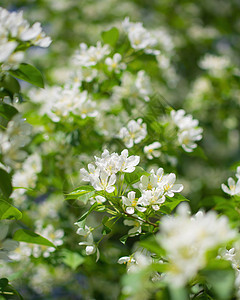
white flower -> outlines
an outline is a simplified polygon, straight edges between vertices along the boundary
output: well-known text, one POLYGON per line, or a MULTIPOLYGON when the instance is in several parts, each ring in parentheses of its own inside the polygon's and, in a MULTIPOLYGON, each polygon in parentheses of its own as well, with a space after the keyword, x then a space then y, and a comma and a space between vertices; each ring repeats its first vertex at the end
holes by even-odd
POLYGON ((186 112, 182 109, 181 109, 177 111, 172 110, 171 113, 172 120, 174 121, 174 122, 178 127, 181 131, 184 130, 190 129, 194 127, 197 127, 199 123, 198 120, 194 119, 193 118, 190 114, 186 115, 185 116, 186 112))
POLYGON ((31 256, 32 252, 32 247, 27 244, 23 243, 20 243, 18 247, 13 251, 10 253, 9 257, 11 260, 18 261, 25 260, 29 257, 31 256))
POLYGON ((23 147, 27 144, 29 143, 30 139, 29 135, 30 135, 32 127, 31 125, 26 122, 25 123, 26 119, 23 119, 21 115, 20 114, 16 114, 8 124, 7 128, 6 133, 10 140, 12 144, 15 143, 20 146, 23 147))
POLYGON ((119 53, 115 53, 113 57, 114 58, 109 58, 111 57, 106 58, 105 63, 108 67, 109 72, 110 71, 114 71, 116 73, 120 73, 120 70, 122 70, 126 69, 126 64, 122 62, 121 61, 122 57, 119 53))
POLYGON ((97 249, 95 244, 94 243, 93 236, 91 230, 92 229, 85 225, 84 228, 83 228, 81 223, 77 222, 74 224, 80 227, 78 228, 77 233, 77 234, 83 236, 85 240, 85 241, 79 243, 79 245, 87 246, 86 247, 86 254, 89 255, 93 254, 95 253, 97 249))
POLYGON ((159 168, 156 173, 152 169, 149 176, 142 175, 140 179, 139 189, 143 192, 139 200, 139 204, 142 204, 143 206, 147 206, 151 205, 154 210, 159 210, 161 204, 165 202, 166 196, 173 197, 175 192, 180 192, 184 189, 182 184, 174 184, 176 179, 176 174, 172 173, 165 175, 164 174, 163 168, 159 168))
MULTIPOLYGON (((56 231, 52 224, 48 224, 45 228, 43 225, 42 221, 38 220, 36 223, 36 232, 50 241, 56 246, 59 246, 63 244, 63 240, 64 232, 62 229, 57 229, 56 231)), ((42 253, 43 257, 49 257, 51 253, 55 251, 56 249, 55 247, 51 247, 39 245, 33 245, 32 253, 34 257, 39 257, 42 253)))
POLYGON ((228 178, 228 186, 227 186, 224 184, 221 185, 223 191, 228 194, 232 196, 236 195, 240 195, 240 180, 239 178, 237 182, 233 181, 235 180, 232 177, 228 178))
POLYGON ((126 17, 122 23, 123 29, 127 32, 129 40, 131 44, 132 48, 133 48, 137 51, 140 50, 144 50, 145 53, 157 55, 161 52, 153 49, 152 49, 155 45, 156 47, 157 42, 156 38, 152 36, 152 34, 145 29, 142 24, 143 23, 136 23, 130 22, 128 17, 126 17))
POLYGON ((129 122, 126 127, 121 128, 119 135, 119 138, 121 138, 125 144, 127 148, 129 148, 133 147, 134 144, 138 144, 139 143, 146 137, 147 133, 146 124, 141 122, 143 122, 143 120, 142 119, 138 119, 137 122, 134 120, 129 121, 129 122))
POLYGON ((152 259, 149 254, 146 254, 142 252, 138 251, 133 254, 134 255, 121 257, 118 261, 119 264, 126 264, 127 266, 127 272, 137 272, 140 270, 145 268, 151 264, 153 260, 152 259))
POLYGON ((203 129, 199 127, 198 126, 198 120, 192 119, 194 118, 190 115, 185 115, 185 111, 183 109, 176 111, 172 110, 171 113, 171 117, 173 121, 178 128, 179 129, 178 134, 178 140, 183 149, 187 152, 192 152, 197 146, 198 145, 194 142, 202 139, 202 135, 203 129))
POLYGON ((237 243, 234 243, 234 247, 229 250, 222 250, 221 253, 220 257, 229 261, 230 261, 232 266, 235 271, 235 286, 237 290, 237 295, 239 300, 240 296, 240 267, 239 269, 240 263, 240 247, 239 242, 235 242, 237 243))
POLYGON ((237 169, 235 176, 239 179, 240 179, 240 166, 238 166, 237 169))
POLYGON ((4 133, 0 132, 0 138, 1 142, 0 147, 0 152, 3 156, 3 160, 6 165, 13 167, 15 166, 16 162, 23 160, 27 156, 26 152, 20 149, 20 148, 25 146, 30 140, 30 136, 31 128, 30 124, 26 123, 24 119, 22 119, 21 115, 17 113, 8 124, 7 128, 4 133))
POLYGON ((88 164, 88 168, 89 172, 88 172, 83 168, 80 169, 80 173, 82 177, 83 182, 84 181, 88 181, 86 182, 90 181, 91 182, 95 180, 99 175, 100 169, 95 167, 93 164, 88 164))
POLYGON ((134 191, 130 191, 127 196, 128 197, 122 196, 122 200, 123 204, 126 208, 126 212, 131 215, 134 214, 135 210, 135 209, 141 212, 147 211, 146 210, 146 208, 144 207, 139 206, 140 203, 136 197, 135 198, 136 194, 134 191))
POLYGON ((30 188, 34 188, 36 185, 37 177, 37 173, 41 172, 42 168, 42 166, 41 157, 36 153, 29 156, 28 157, 24 162, 21 169, 17 171, 13 174, 12 181, 14 187, 18 187, 18 189, 14 190, 11 196, 15 201, 16 205, 21 205, 22 200, 23 196, 26 191, 26 189, 22 189, 19 187, 30 188))
POLYGON ((140 182, 139 187, 141 191, 148 190, 150 190, 157 187, 158 185, 158 177, 152 170, 150 176, 142 175, 140 179, 140 182))
POLYGON ((178 133, 178 140, 182 147, 186 152, 192 152, 197 146, 198 145, 194 142, 202 139, 202 132, 203 132, 202 128, 198 128, 196 129, 192 128, 192 129, 183 131, 178 133))
POLYGON ((170 173, 170 174, 164 176, 161 182, 160 182, 162 186, 164 191, 164 195, 171 197, 173 197, 175 192, 181 192, 183 189, 183 185, 181 184, 174 184, 176 180, 176 175, 174 173, 170 173))
POLYGON ((110 177, 108 174, 105 170, 101 170, 99 175, 92 183, 93 186, 95 190, 99 191, 103 190, 109 193, 111 193, 115 190, 115 186, 112 186, 115 184, 116 180, 116 175, 114 174, 113 173, 110 177))
POLYGON ((152 159, 155 157, 160 157, 161 153, 158 149, 161 147, 161 143, 157 142, 155 142, 149 145, 144 147, 144 153, 146 154, 147 158, 151 160, 152 159))
MULTIPOLYGON (((23 12, 21 11, 17 13, 15 12, 8 12, 5 8, 0 8, 0 28, 2 29, 2 33, 1 38, 4 32, 5 43, 7 39, 16 39, 24 42, 28 41, 35 45, 42 47, 48 47, 51 43, 51 39, 42 31, 41 24, 37 22, 31 26, 27 21, 23 19, 23 12)), ((0 44, 4 41, 0 40, 0 44)))
POLYGON ((106 198, 101 196, 95 196, 94 198, 90 198, 90 204, 93 205, 95 203, 101 204, 105 202, 106 200, 106 198))
POLYGON ((95 162, 99 169, 103 170, 108 173, 108 175, 116 174, 120 169, 120 165, 119 167, 120 162, 119 159, 119 155, 116 153, 109 154, 109 152, 106 148, 102 154, 101 158, 95 156, 95 162))
MULTIPOLYGON (((129 226, 133 226, 133 228, 132 228, 128 231, 128 235, 130 236, 134 236, 142 232, 142 227, 141 229, 142 222, 138 216, 137 215, 138 219, 139 220, 134 219, 136 220, 129 220, 127 219, 123 221, 124 225, 129 226)), ((134 214, 133 216, 135 216, 134 214)))
POLYGON ((145 190, 143 191, 141 196, 139 199, 139 204, 143 205, 144 206, 150 206, 156 211, 160 209, 160 205, 165 202, 164 190, 160 188, 154 188, 150 190, 145 190))
POLYGON ((136 165, 138 165, 140 160, 140 158, 139 156, 135 156, 133 155, 128 157, 128 150, 126 149, 124 149, 119 157, 119 171, 121 172, 128 173, 132 173, 135 169, 136 165))
POLYGON ((178 207, 176 216, 165 216, 161 219, 159 240, 161 244, 167 252, 167 257, 169 264, 169 268, 165 278, 170 282, 176 286, 180 286, 184 285, 197 274, 199 270, 205 267, 206 263, 206 252, 222 244, 230 241, 236 237, 237 233, 233 230, 230 229, 227 218, 224 216, 218 217, 214 211, 210 211, 207 213, 200 211, 191 218, 189 211, 188 204, 184 203, 178 207))
POLYGON ((1 45, 0 43, 0 63, 1 63, 5 62, 14 51, 16 48, 18 44, 16 41, 10 41, 1 45))
POLYGON ((85 43, 81 43, 80 46, 80 50, 76 51, 76 52, 73 58, 74 63, 83 67, 87 67, 96 65, 98 62, 104 58, 104 56, 108 55, 110 53, 109 46, 107 45, 102 46, 100 41, 98 41, 96 47, 92 46, 89 47, 89 49, 85 43))
POLYGON ((217 56, 209 54, 206 54, 201 60, 199 63, 200 68, 205 69, 203 70, 208 70, 210 74, 217 77, 221 76, 226 69, 231 65, 230 59, 228 57, 222 56, 217 56))
POLYGON ((134 259, 133 255, 130 256, 126 256, 119 258, 118 263, 121 264, 126 264, 127 266, 127 270, 128 272, 130 268, 132 268, 130 267, 136 263, 135 257, 134 259))

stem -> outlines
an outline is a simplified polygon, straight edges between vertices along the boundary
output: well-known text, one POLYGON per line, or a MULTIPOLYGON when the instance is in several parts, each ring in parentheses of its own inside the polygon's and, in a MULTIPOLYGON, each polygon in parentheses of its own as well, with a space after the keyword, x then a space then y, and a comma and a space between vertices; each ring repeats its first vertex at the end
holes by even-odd
POLYGON ((126 214, 127 216, 137 220, 140 222, 143 222, 150 225, 154 226, 156 229, 158 226, 158 225, 149 221, 141 219, 138 218, 132 215, 127 213, 128 212, 124 212, 125 216, 126 214))
POLYGON ((105 197, 113 208, 114 208, 115 211, 120 214, 120 212, 114 205, 110 200, 110 199, 107 198, 106 191, 105 193, 105 197))

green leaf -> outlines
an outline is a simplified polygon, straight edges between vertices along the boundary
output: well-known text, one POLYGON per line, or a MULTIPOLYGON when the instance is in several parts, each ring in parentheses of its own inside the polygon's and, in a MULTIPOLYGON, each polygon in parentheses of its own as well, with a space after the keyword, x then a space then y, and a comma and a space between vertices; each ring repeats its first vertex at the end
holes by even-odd
POLYGON ((189 300, 188 294, 186 288, 182 287, 177 288, 172 286, 172 287, 169 288, 170 294, 170 299, 173 300, 189 300))
MULTIPOLYGON (((127 296, 134 295, 141 295, 143 292, 143 295, 146 291, 146 282, 147 282, 151 281, 149 280, 150 272, 145 268, 143 269, 141 269, 137 272, 130 272, 121 277, 122 284, 124 288, 126 291, 127 296)), ((135 297, 131 299, 138 299, 138 297, 135 297)), ((146 298, 141 298, 140 296, 140 299, 148 299, 146 298)))
POLYGON ((74 270, 80 265, 84 262, 85 258, 78 253, 76 252, 74 252, 64 249, 62 253, 63 253, 64 258, 63 259, 63 263, 64 263, 72 269, 74 270))
POLYGON ((4 196, 4 197, 9 198, 10 194, 11 196, 12 191, 11 176, 4 170, 0 168, 0 190, 4 196))
POLYGON ((232 294, 234 290, 235 278, 235 272, 231 267, 230 262, 222 260, 215 260, 211 261, 208 267, 201 272, 205 277, 207 281, 211 286, 214 293, 216 297, 215 299, 218 300, 223 300, 230 299, 232 294))
POLYGON ((129 173, 125 173, 124 177, 125 181, 128 185, 131 185, 139 181, 142 175, 144 175, 148 176, 150 174, 148 173, 142 168, 137 166, 134 171, 135 172, 129 173))
POLYGON ((198 144, 198 147, 193 150, 195 151, 191 152, 188 153, 190 157, 191 156, 198 157, 204 159, 206 162, 208 159, 205 153, 204 152, 203 148, 201 148, 198 144))
POLYGON ((29 230, 23 229, 18 229, 14 234, 13 239, 20 242, 24 242, 29 243, 41 245, 52 247, 55 247, 55 245, 51 242, 45 238, 36 233, 29 230))
POLYGON ((7 219, 14 219, 18 220, 22 218, 22 213, 16 208, 7 202, 3 200, 0 200, 0 220, 7 219))
POLYGON ((0 103, 0 115, 6 119, 9 120, 11 120, 15 114, 16 115, 18 112, 18 110, 14 107, 11 105, 3 103, 0 103))
POLYGON ((104 43, 108 44, 113 47, 115 46, 118 40, 119 36, 119 32, 117 28, 115 27, 111 28, 111 29, 107 31, 103 31, 101 35, 104 42, 104 43))
POLYGON ((8 284, 8 279, 6 278, 1 278, 0 281, 0 288, 5 288, 8 284))
POLYGON ((74 199, 79 200, 85 203, 86 204, 89 199, 95 195, 95 191, 93 187, 91 186, 80 186, 70 193, 66 195, 65 200, 70 200, 74 199))
POLYGON ((125 235, 120 238, 120 242, 125 245, 126 242, 129 236, 130 235, 125 235))
POLYGON ((6 75, 0 83, 0 87, 3 87, 4 88, 12 94, 17 93, 19 93, 20 89, 20 87, 19 83, 15 78, 10 75, 6 75))
POLYGON ((0 290, 1 294, 5 295, 6 296, 8 297, 6 298, 2 298, 5 299, 17 299, 15 298, 16 297, 12 298, 12 295, 17 295, 18 297, 18 299, 23 300, 22 296, 15 290, 13 286, 9 284, 9 282, 7 278, 1 278, 0 281, 0 290))
POLYGON ((139 244, 142 247, 153 253, 157 254, 157 255, 161 256, 165 255, 165 251, 162 249, 160 245, 157 241, 155 236, 153 234, 152 236, 140 241, 139 244))
POLYGON ((25 63, 22 63, 17 70, 13 70, 9 71, 11 75, 15 77, 30 83, 41 88, 44 88, 44 83, 42 75, 40 71, 33 66, 25 63))
POLYGON ((84 220, 84 218, 85 220, 87 216, 94 210, 99 210, 95 208, 99 207, 100 209, 100 205, 102 207, 102 205, 97 204, 99 203, 95 202, 88 211, 83 214, 77 222, 80 222, 84 220))
POLYGON ((180 203, 185 201, 189 201, 189 200, 180 194, 176 193, 172 198, 167 196, 166 199, 166 201, 162 204, 160 208, 160 212, 167 213, 165 214, 170 214, 177 206, 180 203))

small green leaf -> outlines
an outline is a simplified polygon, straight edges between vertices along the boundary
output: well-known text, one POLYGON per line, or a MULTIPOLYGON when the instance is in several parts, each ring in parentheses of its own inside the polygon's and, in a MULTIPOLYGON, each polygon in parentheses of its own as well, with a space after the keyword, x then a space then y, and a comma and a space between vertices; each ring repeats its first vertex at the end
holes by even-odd
POLYGON ((125 245, 126 242, 129 236, 130 235, 125 235, 120 238, 120 242, 125 245))
POLYGON ((23 229, 18 229, 14 234, 13 239, 20 242, 24 242, 29 243, 41 245, 52 247, 55 247, 55 245, 51 242, 45 238, 36 233, 29 230, 23 229))
POLYGON ((85 203, 86 204, 89 199, 95 195, 95 191, 93 187, 91 186, 80 186, 70 193, 66 195, 65 200, 70 200, 74 199, 79 200, 85 203))
POLYGON ((96 202, 95 202, 88 211, 83 214, 77 222, 81 222, 82 221, 85 219, 86 219, 87 216, 94 210, 96 210, 96 208, 101 206, 102 208, 102 205, 100 205, 96 202))
POLYGON ((131 185, 138 182, 140 179, 142 175, 144 175, 148 176, 150 174, 148 173, 142 168, 137 166, 134 171, 135 172, 129 173, 125 173, 124 177, 125 181, 128 185, 131 185))
POLYGON ((7 219, 14 219, 18 220, 22 218, 22 213, 16 208, 7 202, 3 200, 0 200, 0 220, 7 219))
POLYGON ((16 115, 18 113, 17 109, 11 105, 3 103, 0 103, 0 115, 6 119, 9 120, 11 120, 15 114, 16 115))
POLYGON ((164 213, 169 214, 176 208, 178 204, 185 201, 189 201, 189 200, 180 194, 175 193, 174 197, 166 197, 166 201, 162 204, 160 208, 160 212, 164 213))
POLYGON ((4 170, 0 168, 0 189, 1 193, 5 196, 3 197, 9 198, 10 194, 11 196, 12 191, 11 176, 4 170))
POLYGON ((28 82, 32 84, 41 88, 44 88, 44 83, 43 78, 41 73, 38 69, 31 65, 24 63, 22 63, 17 70, 13 70, 9 71, 11 75, 15 77, 28 82))
POLYGON ((63 259, 63 263, 64 263, 72 269, 74 270, 85 261, 84 257, 79 254, 80 253, 70 251, 65 249, 62 253, 63 253, 64 258, 63 259))
POLYGON ((103 31, 101 35, 104 42, 104 43, 108 44, 113 47, 115 46, 118 40, 119 36, 119 32, 117 28, 115 27, 111 28, 111 29, 107 31, 103 31))
POLYGON ((8 284, 8 279, 6 278, 1 278, 0 281, 0 288, 5 288, 8 284))

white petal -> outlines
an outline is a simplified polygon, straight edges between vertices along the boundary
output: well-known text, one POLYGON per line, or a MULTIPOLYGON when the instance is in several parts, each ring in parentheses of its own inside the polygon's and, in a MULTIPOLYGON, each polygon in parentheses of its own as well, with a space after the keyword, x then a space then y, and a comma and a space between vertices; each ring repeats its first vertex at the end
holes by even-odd
POLYGON ((127 206, 126 211, 128 214, 133 214, 134 212, 134 208, 132 207, 128 207, 127 206))

